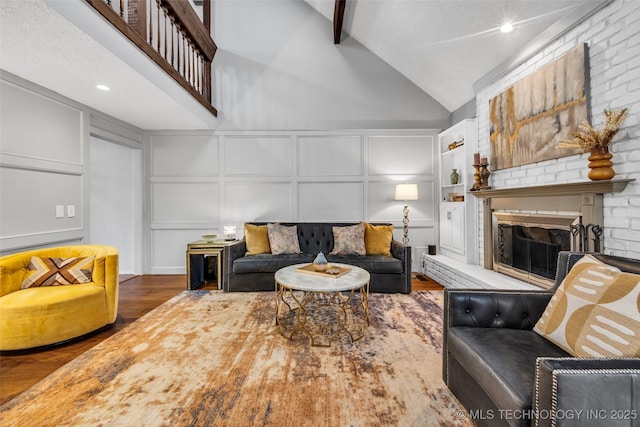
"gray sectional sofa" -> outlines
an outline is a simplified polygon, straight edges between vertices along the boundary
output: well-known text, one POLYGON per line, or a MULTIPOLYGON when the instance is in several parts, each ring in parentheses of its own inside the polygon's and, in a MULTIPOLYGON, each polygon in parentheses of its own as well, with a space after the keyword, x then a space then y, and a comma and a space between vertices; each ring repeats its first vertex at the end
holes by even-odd
MULTIPOLYGON (((391 257, 383 255, 329 255, 333 248, 334 240, 332 226, 350 226, 358 223, 279 223, 285 226, 296 225, 301 254, 274 254, 246 255, 246 240, 241 240, 226 248, 225 261, 223 272, 223 289, 228 292, 243 291, 274 291, 274 273, 281 268, 295 264, 312 262, 319 252, 323 252, 329 262, 351 264, 367 270, 370 274, 370 292, 411 293, 411 247, 392 239, 391 246, 391 257)), ((267 224, 262 222, 253 222, 249 224, 260 225, 267 224)))
MULTIPOLYGON (((532 330, 544 311, 555 290, 561 283, 571 268, 584 254, 573 252, 560 252, 555 286, 550 291, 507 291, 446 289, 445 294, 443 348, 443 378, 449 388, 465 407, 478 426, 560 426, 564 425, 595 426, 625 425, 640 426, 640 358, 576 358, 532 330)), ((596 258, 625 272, 640 274, 640 261, 614 256, 594 254, 596 258)))

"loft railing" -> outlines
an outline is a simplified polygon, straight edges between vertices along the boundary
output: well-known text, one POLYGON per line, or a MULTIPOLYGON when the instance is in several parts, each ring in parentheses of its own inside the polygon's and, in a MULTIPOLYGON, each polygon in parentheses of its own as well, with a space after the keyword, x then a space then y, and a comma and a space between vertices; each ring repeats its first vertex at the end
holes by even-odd
POLYGON ((213 114, 217 117, 217 110, 211 105, 211 64, 217 48, 210 35, 210 0, 203 0, 204 23, 198 16, 187 0, 84 0, 89 4, 144 52, 213 114))

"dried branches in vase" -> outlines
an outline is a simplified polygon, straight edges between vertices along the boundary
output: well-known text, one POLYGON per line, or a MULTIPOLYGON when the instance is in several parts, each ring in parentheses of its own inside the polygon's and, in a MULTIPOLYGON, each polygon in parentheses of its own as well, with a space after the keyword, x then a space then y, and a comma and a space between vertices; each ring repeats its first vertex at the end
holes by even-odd
POLYGON ((585 119, 579 126, 580 131, 576 131, 572 132, 573 139, 569 140, 561 140, 557 147, 560 148, 581 148, 585 152, 595 149, 608 147, 619 130, 620 126, 626 118, 628 109, 624 109, 613 111, 603 110, 606 117, 605 127, 601 130, 594 129, 585 119))
POLYGON ((606 180, 611 179, 615 176, 615 172, 612 167, 614 163, 610 160, 613 157, 608 148, 626 117, 628 109, 624 109, 613 111, 603 110, 606 117, 604 129, 600 130, 594 129, 585 119, 579 127, 580 131, 572 132, 573 139, 560 141, 557 148, 580 148, 585 152, 591 152, 588 166, 590 170, 587 176, 592 180, 606 180))

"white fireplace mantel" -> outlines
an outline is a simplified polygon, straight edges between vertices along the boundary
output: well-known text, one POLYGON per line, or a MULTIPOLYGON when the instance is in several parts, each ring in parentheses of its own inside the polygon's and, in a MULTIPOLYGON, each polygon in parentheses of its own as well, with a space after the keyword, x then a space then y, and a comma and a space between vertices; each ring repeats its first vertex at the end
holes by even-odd
POLYGON ((478 198, 483 199, 510 197, 537 197, 560 196, 583 194, 603 194, 623 191, 629 182, 635 181, 632 179, 623 179, 619 180, 611 180, 580 182, 537 186, 519 187, 476 191, 470 193, 478 198))
POLYGON ((585 224, 596 224, 603 227, 603 194, 623 191, 632 179, 593 181, 547 185, 486 190, 471 192, 477 198, 482 199, 483 207, 483 224, 484 234, 483 238, 484 268, 493 269, 493 236, 492 211, 497 210, 540 211, 567 211, 580 213, 585 224))

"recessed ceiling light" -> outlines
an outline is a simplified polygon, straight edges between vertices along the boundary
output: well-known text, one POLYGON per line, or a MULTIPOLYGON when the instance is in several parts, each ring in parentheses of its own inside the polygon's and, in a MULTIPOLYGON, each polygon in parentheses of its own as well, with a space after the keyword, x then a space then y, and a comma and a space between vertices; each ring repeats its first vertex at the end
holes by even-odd
POLYGON ((506 23, 505 23, 500 27, 500 31, 503 33, 507 33, 512 32, 514 28, 512 24, 508 22, 506 23))
POLYGON ((96 88, 103 91, 108 91, 111 89, 107 86, 102 84, 98 84, 97 86, 96 84, 96 88))

